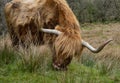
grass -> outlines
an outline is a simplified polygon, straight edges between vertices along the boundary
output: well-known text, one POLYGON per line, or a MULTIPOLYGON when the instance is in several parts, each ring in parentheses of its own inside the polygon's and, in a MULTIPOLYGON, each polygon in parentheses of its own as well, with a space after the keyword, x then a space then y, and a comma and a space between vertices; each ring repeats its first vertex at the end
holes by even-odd
POLYGON ((120 25, 119 23, 113 23, 111 24, 88 24, 81 27, 83 27, 82 30, 83 38, 88 41, 94 46, 96 47, 105 40, 111 37, 115 38, 114 39, 114 41, 107 46, 106 46, 102 52, 98 54, 94 54, 90 52, 86 49, 84 50, 82 55, 79 61, 78 61, 75 59, 73 59, 67 71, 56 71, 51 67, 52 59, 51 53, 48 47, 46 46, 40 46, 36 47, 32 45, 31 46, 29 49, 25 50, 22 49, 22 48, 17 51, 15 50, 10 46, 11 44, 8 36, 5 37, 0 39, 0 83, 119 83, 120 81, 120 51, 119 53, 120 47, 120 37, 115 35, 120 35, 118 30, 120 25), (114 25, 114 29, 113 27, 114 25))
MULTIPOLYGON (((114 80, 110 79, 107 75, 101 74, 100 71, 95 68, 85 66, 74 60, 72 60, 74 61, 70 64, 69 69, 68 71, 55 71, 50 67, 50 63, 48 62, 47 64, 49 65, 41 65, 45 68, 41 70, 39 67, 38 69, 31 72, 32 71, 27 71, 32 69, 29 69, 29 66, 28 69, 29 70, 22 70, 24 69, 21 70, 20 66, 17 65, 19 65, 19 61, 16 61, 12 63, 6 65, 5 63, 0 69, 0 82, 3 83, 20 83, 18 82, 27 83, 49 83, 47 82, 52 83, 80 83, 78 82, 87 83, 96 83, 101 82, 114 83, 114 80)), ((24 68, 23 65, 22 67, 24 68)), ((40 65, 42 64, 38 64, 40 65)))

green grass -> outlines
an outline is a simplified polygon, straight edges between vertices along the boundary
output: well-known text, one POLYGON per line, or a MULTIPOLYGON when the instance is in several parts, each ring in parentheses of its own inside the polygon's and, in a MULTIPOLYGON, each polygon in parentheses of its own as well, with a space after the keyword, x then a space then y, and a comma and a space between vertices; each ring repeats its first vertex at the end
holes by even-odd
POLYGON ((98 70, 97 70, 93 68, 86 67, 82 65, 76 63, 72 63, 70 66, 68 71, 55 71, 51 69, 47 70, 46 69, 41 72, 41 71, 34 72, 30 73, 31 72, 23 71, 19 70, 17 66, 15 65, 17 64, 11 64, 13 65, 6 66, 2 68, 4 70, 0 70, 1 71, 0 76, 0 80, 1 80, 0 82, 5 83, 14 83, 12 82, 17 83, 22 82, 26 83, 30 82, 28 83, 49 83, 47 82, 52 83, 76 83, 80 82, 89 83, 95 83, 102 82, 107 83, 105 82, 109 83, 113 83, 115 81, 111 79, 110 79, 106 76, 101 75, 98 70))
MULTIPOLYGON (((32 65, 25 63, 27 64, 22 63, 23 60, 19 57, 19 53, 17 53, 9 49, 6 48, 0 51, 0 55, 2 58, 0 57, 0 63, 2 64, 0 68, 0 83, 113 83, 117 82, 116 83, 120 81, 120 71, 116 73, 119 74, 114 76, 116 77, 111 77, 111 76, 106 74, 109 73, 103 69, 105 68, 101 69, 95 67, 95 62, 91 60, 93 60, 94 59, 89 59, 88 61, 84 63, 84 60, 86 60, 85 58, 82 62, 82 63, 75 60, 73 60, 71 64, 69 66, 68 71, 56 71, 52 69, 51 64, 51 59, 50 57, 46 64, 41 63, 37 64, 40 65, 34 71, 30 71, 32 67, 34 70, 34 67, 32 65), (30 69, 27 65, 32 66, 30 69), (8 60, 7 64, 6 65, 6 60, 8 60), (9 55, 11 58, 8 59, 9 55), (27 67, 23 67, 26 65, 27 67), (91 62, 90 63, 90 64, 87 63, 91 62), (28 69, 26 68, 28 67, 28 69)), ((49 57, 45 57, 43 58, 47 58, 49 57)), ((44 63, 46 62, 44 61, 43 61, 44 63)))

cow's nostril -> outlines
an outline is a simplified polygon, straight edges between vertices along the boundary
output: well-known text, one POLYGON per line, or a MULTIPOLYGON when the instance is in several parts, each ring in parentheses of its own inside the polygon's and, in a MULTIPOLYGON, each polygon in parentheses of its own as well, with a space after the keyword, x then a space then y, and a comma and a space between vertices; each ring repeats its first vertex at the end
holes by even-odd
POLYGON ((57 65, 60 67, 61 64, 58 63, 57 65))
POLYGON ((52 66, 53 64, 54 69, 59 70, 60 70, 60 67, 57 65, 53 63, 52 66))

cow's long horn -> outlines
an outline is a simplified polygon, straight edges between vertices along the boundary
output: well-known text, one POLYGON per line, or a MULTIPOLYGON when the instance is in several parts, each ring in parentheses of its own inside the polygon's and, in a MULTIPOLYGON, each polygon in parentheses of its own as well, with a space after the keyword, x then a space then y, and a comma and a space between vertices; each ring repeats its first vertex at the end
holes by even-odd
POLYGON ((87 42, 83 40, 82 41, 82 45, 86 47, 91 51, 94 53, 98 53, 99 52, 111 41, 113 40, 111 39, 110 39, 101 45, 96 49, 93 47, 87 42))
POLYGON ((62 32, 59 31, 54 29, 45 29, 41 28, 41 31, 47 33, 55 34, 58 35, 62 33, 62 32))

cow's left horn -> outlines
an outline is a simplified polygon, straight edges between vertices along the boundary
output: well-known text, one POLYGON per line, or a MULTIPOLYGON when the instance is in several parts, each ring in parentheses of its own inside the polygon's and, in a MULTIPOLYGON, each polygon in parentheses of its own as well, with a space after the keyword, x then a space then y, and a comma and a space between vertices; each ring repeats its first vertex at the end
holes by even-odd
POLYGON ((55 34, 58 35, 62 33, 62 32, 59 31, 54 29, 45 29, 41 28, 41 31, 47 33, 55 34))
POLYGON ((83 39, 82 41, 82 45, 86 47, 91 51, 94 53, 98 53, 99 52, 111 41, 113 40, 111 39, 110 39, 104 43, 96 49, 89 44, 89 43, 84 41, 83 39))

